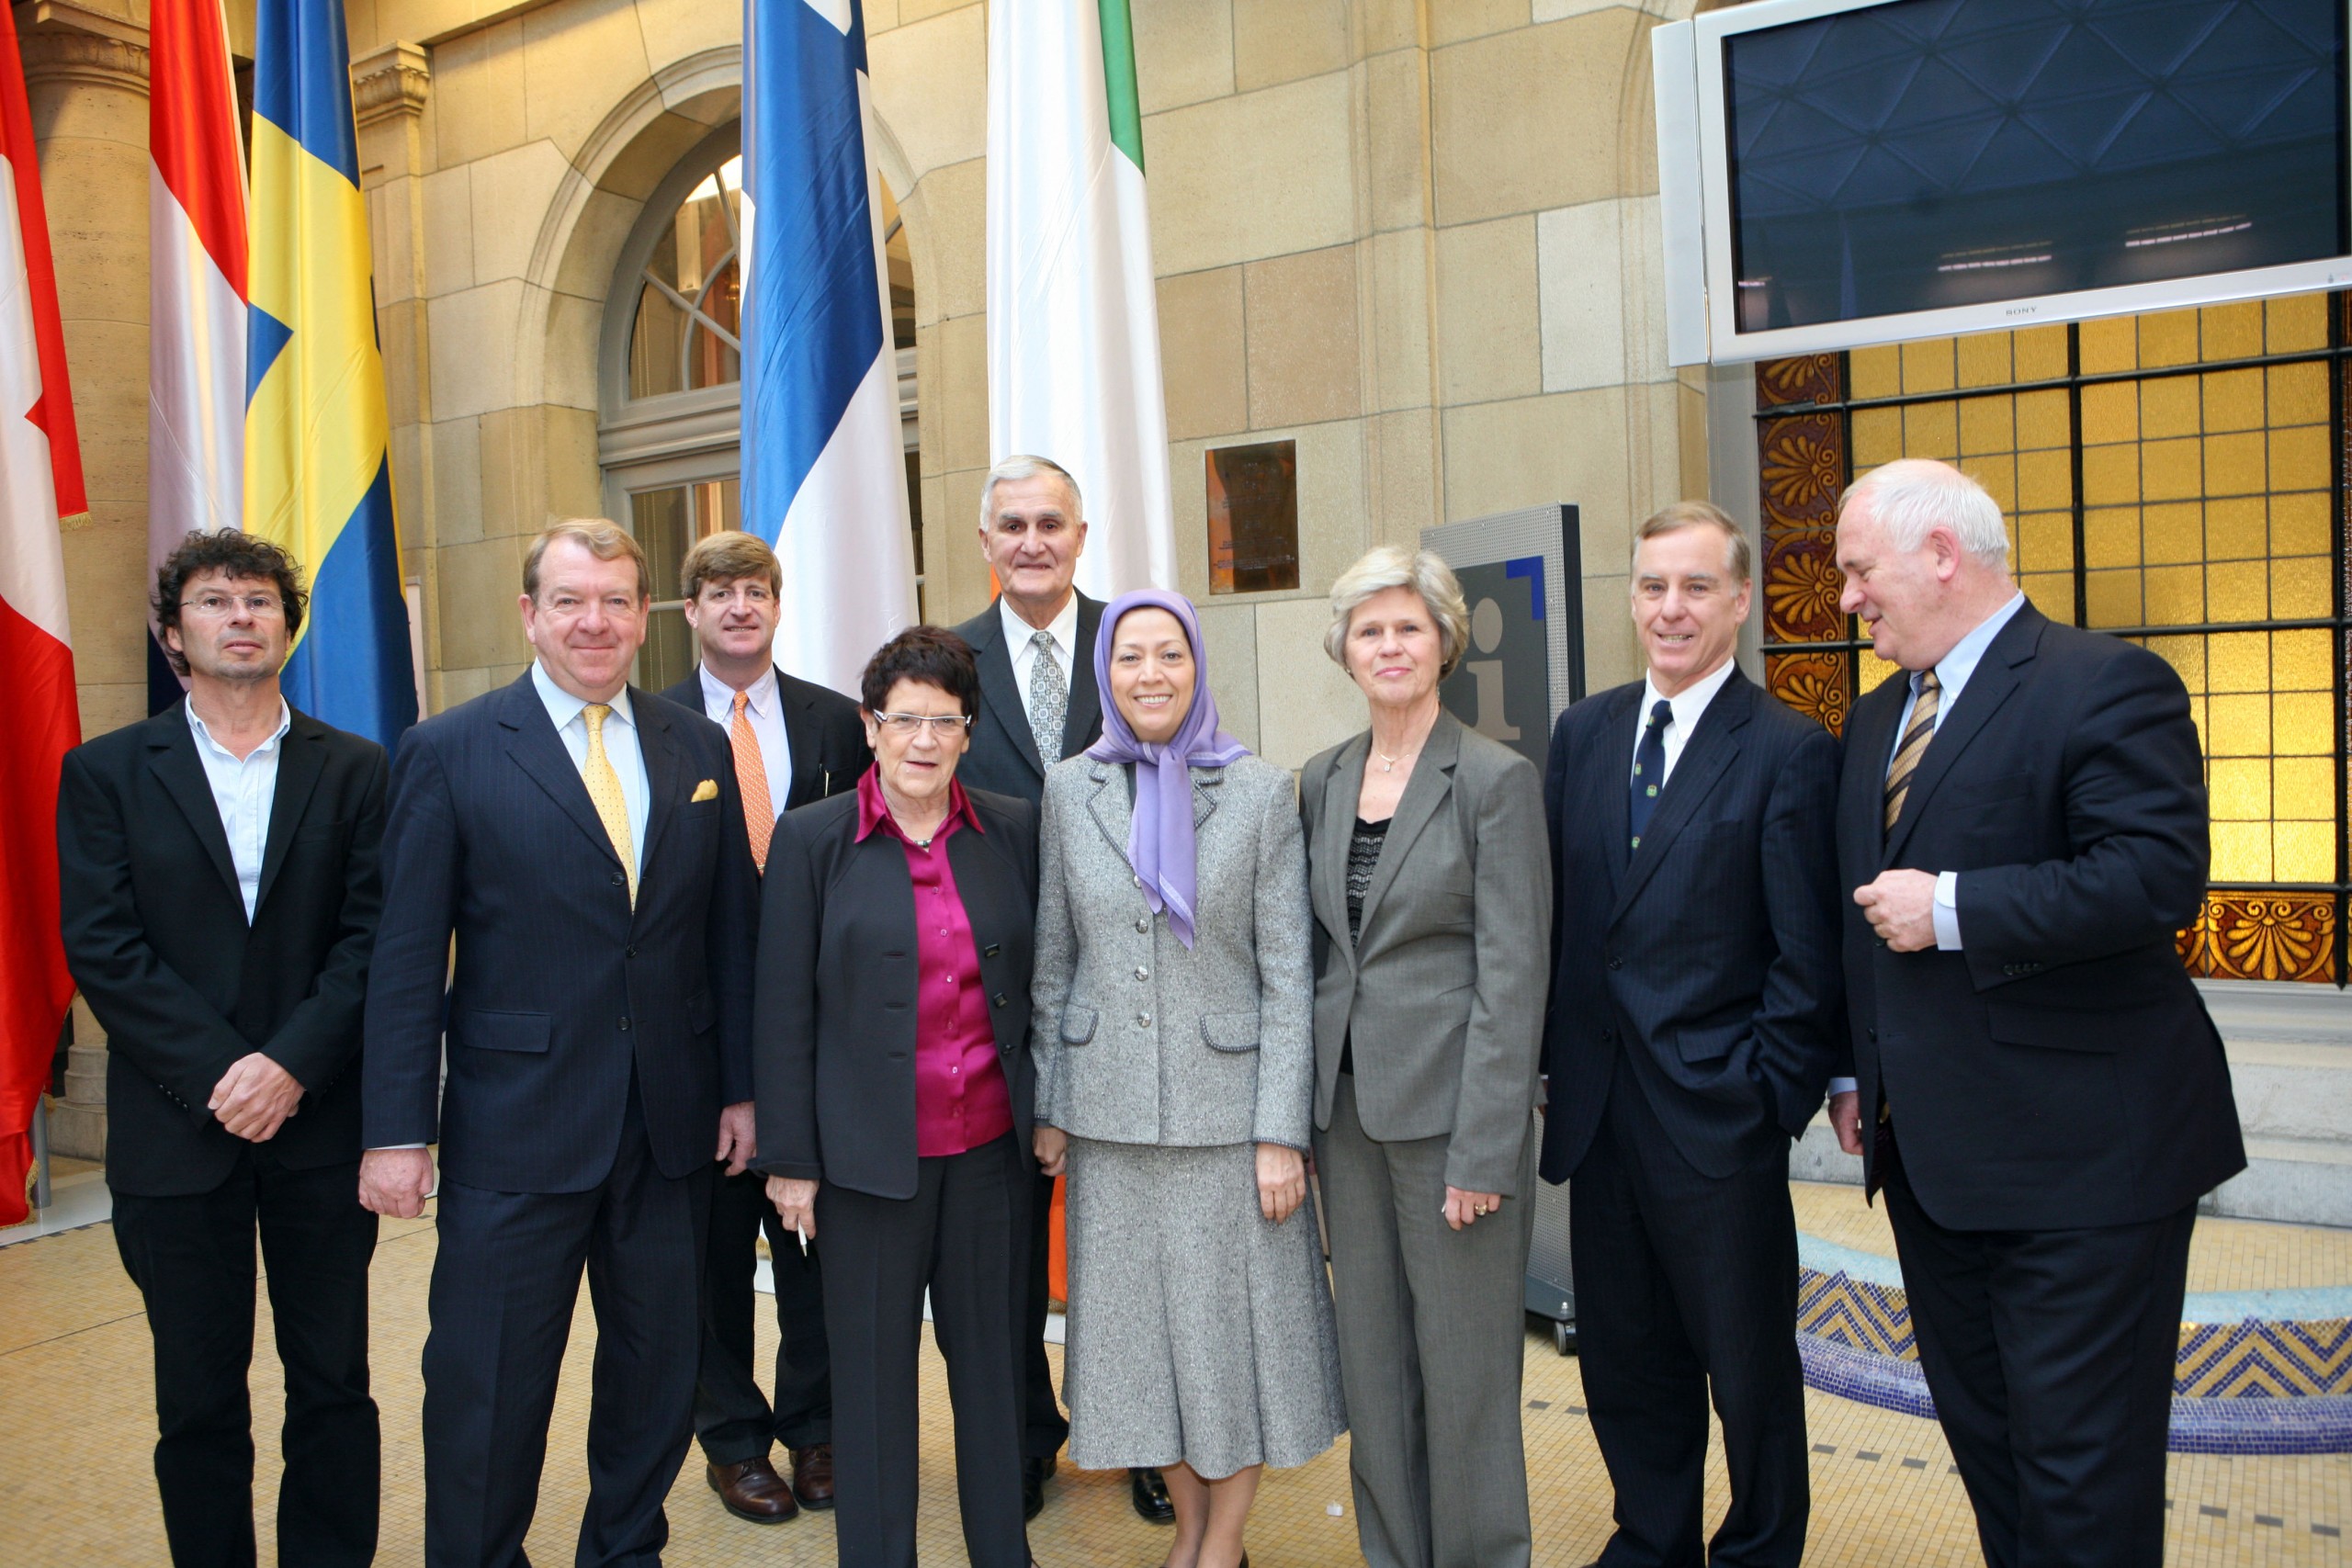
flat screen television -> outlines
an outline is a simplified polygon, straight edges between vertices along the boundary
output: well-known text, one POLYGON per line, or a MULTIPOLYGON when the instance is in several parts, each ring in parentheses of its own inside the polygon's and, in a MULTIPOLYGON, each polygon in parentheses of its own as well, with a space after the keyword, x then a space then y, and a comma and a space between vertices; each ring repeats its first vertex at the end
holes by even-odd
POLYGON ((2347 0, 1759 0, 1657 28, 1653 36, 1671 359, 1726 362, 2324 288, 2352 283, 2352 81, 2347 81, 2347 0))

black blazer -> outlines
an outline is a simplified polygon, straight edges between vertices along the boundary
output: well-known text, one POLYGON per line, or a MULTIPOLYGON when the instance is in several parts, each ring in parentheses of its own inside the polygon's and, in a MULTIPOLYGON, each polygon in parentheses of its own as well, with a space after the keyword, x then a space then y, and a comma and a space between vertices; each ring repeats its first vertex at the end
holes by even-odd
POLYGON ((2177 1212, 2245 1165, 2223 1047, 2176 950, 2176 935, 2199 910, 2209 869, 2208 816, 2197 735, 2182 681, 2158 656, 2120 640, 2053 624, 2028 604, 1996 635, 1923 755, 1892 834, 1883 830, 1883 790, 1908 681, 1894 675, 1859 701, 1849 722, 1839 795, 1840 885, 1850 892, 1889 868, 1955 872, 1962 952, 1892 953, 1848 899, 1842 937, 1853 1044, 1866 1128, 1883 1097, 1891 1108, 1906 1179, 1931 1219, 1954 1229, 2058 1229, 2141 1223, 2177 1212))
MULTIPOLYGON (((913 892, 901 841, 880 830, 857 842, 858 802, 854 792, 789 812, 778 824, 764 879, 754 1038, 759 1168, 771 1175, 824 1181, 886 1199, 910 1199, 918 1183, 914 1062, 918 968, 913 892)), ((962 829, 947 840, 949 863, 974 935, 1023 1163, 1028 1162, 1035 1089, 1028 1042, 1037 883, 1037 812, 1018 798, 967 789, 982 831, 962 829)))
POLYGON ((227 1178, 246 1144, 220 1127, 205 1102, 232 1062, 260 1049, 303 1084, 304 1097, 270 1145, 291 1168, 319 1168, 359 1156, 361 1010, 381 905, 380 856, 388 771, 382 747, 294 711, 281 748, 254 916, 248 925, 229 845, 182 702, 71 750, 63 761, 58 820, 64 943, 74 977, 108 1037, 107 1175, 115 1190, 160 1197, 208 1192, 227 1178))
POLYGON ((1824 728, 1795 714, 1735 670, 1697 722, 1658 800, 1640 849, 1629 857, 1629 782, 1645 682, 1624 684, 1571 705, 1555 725, 1544 787, 1555 863, 1554 982, 1544 1036, 1549 1092, 1541 1173, 1555 1183, 1571 1177, 1597 1130, 1619 1051, 1679 1151, 1701 1173, 1720 1178, 1785 1149, 1820 1107, 1827 1079, 1846 1067, 1838 970, 1838 897, 1833 846, 1838 745, 1824 728))
MULTIPOLYGON (((778 808, 782 812, 852 788, 872 762, 857 703, 825 686, 794 678, 776 667, 780 707, 791 759, 789 795, 778 808)), ((707 716, 699 669, 660 694, 665 699, 698 716, 707 716)))
POLYGON ((750 1100, 749 1023, 758 891, 726 735, 706 719, 633 688, 629 694, 650 790, 639 896, 632 911, 625 874, 584 785, 526 671, 515 682, 423 722, 402 738, 393 766, 385 845, 386 897, 367 1012, 366 1145, 373 1147, 441 1140, 443 1174, 463 1184, 510 1192, 583 1192, 605 1179, 617 1146, 633 1067, 656 1165, 674 1179, 710 1161, 721 1105, 750 1100), (435 1115, 446 1022, 447 1072, 435 1115))
POLYGON ((1045 769, 1086 749, 1101 738, 1102 700, 1093 670, 1093 649, 1105 604, 1079 592, 1074 656, 1061 753, 1053 759, 1041 759, 1014 675, 998 600, 979 615, 953 629, 972 647, 977 657, 981 692, 980 710, 972 728, 970 748, 958 767, 958 777, 967 790, 982 789, 1023 799, 1034 807, 1042 805, 1045 769))

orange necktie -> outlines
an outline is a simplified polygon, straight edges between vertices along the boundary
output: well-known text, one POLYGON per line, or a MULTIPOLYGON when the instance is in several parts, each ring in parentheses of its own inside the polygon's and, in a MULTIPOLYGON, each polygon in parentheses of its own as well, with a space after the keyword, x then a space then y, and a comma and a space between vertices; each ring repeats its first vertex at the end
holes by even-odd
POLYGON ((763 873, 775 818, 760 745, 748 717, 748 693, 740 691, 734 694, 729 734, 752 855, 758 868, 763 873))

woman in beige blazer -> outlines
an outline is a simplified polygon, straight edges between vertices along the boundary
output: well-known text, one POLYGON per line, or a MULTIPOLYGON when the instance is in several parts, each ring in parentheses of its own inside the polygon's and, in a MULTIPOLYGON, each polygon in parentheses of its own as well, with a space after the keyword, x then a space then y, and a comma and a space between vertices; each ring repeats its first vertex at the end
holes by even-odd
POLYGON ((1367 695, 1372 728, 1307 762, 1300 780, 1315 920, 1316 1154, 1329 1226, 1359 1538, 1371 1568, 1511 1568, 1530 1562, 1531 1537, 1520 1419, 1524 1294, 1538 1137, 1534 1111, 1548 966, 1550 863, 1538 773, 1523 757, 1468 729, 1442 708, 1437 685, 1461 659, 1469 628, 1458 582, 1435 555, 1384 546, 1363 558, 1335 582, 1326 648, 1367 695))
POLYGON ((1102 740, 1047 772, 1043 807, 1032 1043, 1037 1068, 1035 1155, 1046 1171, 1069 1170, 1069 1305, 1065 1382, 1073 1461, 1085 1469, 1162 1468, 1177 1518, 1170 1568, 1235 1568, 1261 1466, 1296 1466, 1329 1448, 1344 1425, 1329 1292, 1305 1177, 1313 1074, 1306 866, 1291 779, 1219 730, 1193 608, 1182 596, 1148 591, 1117 599, 1104 611, 1093 654, 1105 712, 1102 740))

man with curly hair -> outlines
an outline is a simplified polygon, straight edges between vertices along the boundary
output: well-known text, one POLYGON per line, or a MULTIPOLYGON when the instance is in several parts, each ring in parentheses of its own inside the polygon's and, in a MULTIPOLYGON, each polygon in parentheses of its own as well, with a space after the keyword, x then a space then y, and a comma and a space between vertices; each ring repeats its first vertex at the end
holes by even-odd
POLYGON ((65 943, 75 982, 108 1035, 107 1171, 118 1251, 144 1299, 155 1352, 157 1480, 174 1562, 209 1564, 255 1561, 250 1394, 257 1232, 287 1387, 277 1534, 281 1562, 326 1565, 369 1562, 379 1530, 379 1423, 368 1383, 367 1285, 378 1220, 358 1202, 362 1001, 379 917, 387 764, 381 747, 294 711, 280 694, 279 672, 301 623, 306 599, 295 564, 276 544, 231 530, 192 533, 158 570, 154 608, 164 648, 188 692, 162 713, 79 746, 64 760, 58 821, 65 943))

